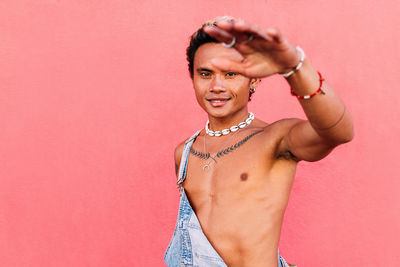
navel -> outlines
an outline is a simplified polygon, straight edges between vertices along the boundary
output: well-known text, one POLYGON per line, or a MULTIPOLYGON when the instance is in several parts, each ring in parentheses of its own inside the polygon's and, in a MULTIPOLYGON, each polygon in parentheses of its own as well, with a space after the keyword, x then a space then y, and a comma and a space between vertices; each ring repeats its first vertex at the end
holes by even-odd
POLYGON ((243 173, 240 175, 240 178, 242 181, 246 181, 248 178, 248 174, 247 173, 243 173))

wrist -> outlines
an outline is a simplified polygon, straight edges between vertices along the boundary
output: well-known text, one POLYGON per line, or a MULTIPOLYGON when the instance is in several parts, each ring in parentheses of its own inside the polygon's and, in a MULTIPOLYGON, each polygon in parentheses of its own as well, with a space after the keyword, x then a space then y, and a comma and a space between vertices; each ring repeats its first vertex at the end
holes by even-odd
POLYGON ((295 66, 287 68, 283 71, 280 73, 283 77, 287 79, 301 68, 305 59, 305 54, 303 50, 298 46, 296 48, 297 63, 298 62, 295 66))
MULTIPOLYGON (((302 68, 297 71, 292 75, 286 79, 291 89, 292 95, 298 95, 302 96, 311 95, 317 91, 317 89, 321 87, 321 81, 322 77, 319 76, 318 71, 316 71, 308 60, 309 59, 305 59, 302 68)), ((324 87, 320 90, 324 91, 324 87)))

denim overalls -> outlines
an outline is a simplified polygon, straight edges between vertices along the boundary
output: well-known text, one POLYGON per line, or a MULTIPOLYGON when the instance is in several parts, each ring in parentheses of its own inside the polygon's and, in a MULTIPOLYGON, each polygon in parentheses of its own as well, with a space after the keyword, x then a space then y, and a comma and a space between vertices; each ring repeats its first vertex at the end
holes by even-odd
MULTIPOLYGON (((184 189, 181 185, 186 177, 187 165, 190 149, 194 141, 201 131, 199 130, 190 138, 186 141, 181 159, 177 184, 180 188, 180 200, 179 211, 174 233, 164 256, 164 260, 168 267, 227 267, 223 260, 209 242, 203 232, 197 217, 188 200, 184 189)), ((279 249, 278 251, 278 267, 289 267, 285 260, 279 255, 279 249)))

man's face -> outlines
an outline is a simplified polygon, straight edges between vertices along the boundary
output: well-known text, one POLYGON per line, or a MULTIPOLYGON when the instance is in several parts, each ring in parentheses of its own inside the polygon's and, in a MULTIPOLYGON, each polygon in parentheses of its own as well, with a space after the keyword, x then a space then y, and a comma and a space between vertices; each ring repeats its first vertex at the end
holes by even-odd
POLYGON ((218 43, 206 43, 199 47, 195 54, 194 61, 194 66, 193 85, 195 90, 196 98, 201 107, 210 115, 214 117, 225 117, 245 109, 247 113, 247 108, 249 93, 250 79, 237 73, 227 71, 223 71, 215 67, 211 64, 211 60, 215 58, 221 58, 239 61, 243 58, 235 49, 227 48, 218 43))

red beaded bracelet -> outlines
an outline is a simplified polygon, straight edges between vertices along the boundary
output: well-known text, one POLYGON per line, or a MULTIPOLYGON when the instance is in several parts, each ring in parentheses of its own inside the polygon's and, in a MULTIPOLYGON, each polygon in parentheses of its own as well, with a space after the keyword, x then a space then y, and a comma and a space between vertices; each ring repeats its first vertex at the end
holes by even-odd
POLYGON ((322 84, 325 79, 324 79, 320 73, 319 71, 318 74, 320 79, 319 80, 320 82, 319 87, 317 91, 310 95, 306 95, 302 96, 301 95, 297 95, 291 87, 291 95, 295 96, 299 99, 309 99, 318 94, 319 93, 325 94, 325 93, 322 89, 322 84))

